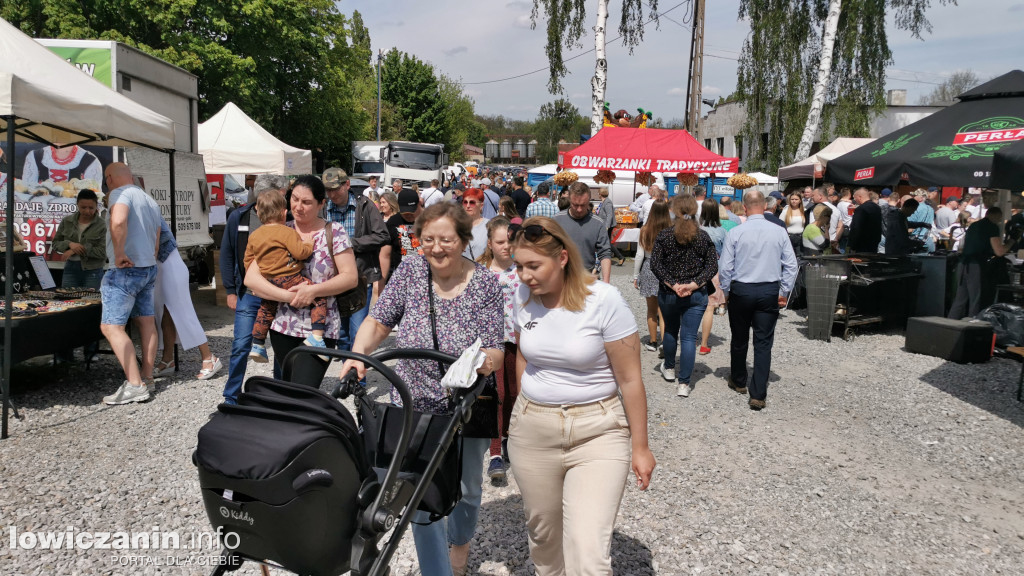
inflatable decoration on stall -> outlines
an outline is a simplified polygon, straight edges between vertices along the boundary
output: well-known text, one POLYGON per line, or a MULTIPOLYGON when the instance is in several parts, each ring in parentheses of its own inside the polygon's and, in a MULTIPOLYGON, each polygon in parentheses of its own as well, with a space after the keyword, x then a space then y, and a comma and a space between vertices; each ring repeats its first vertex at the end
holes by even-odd
POLYGON ((613 114, 610 109, 610 103, 605 102, 603 113, 603 127, 622 127, 647 128, 647 121, 652 118, 652 113, 641 108, 637 109, 639 114, 636 116, 632 116, 624 109, 619 110, 613 114))
POLYGON ((602 169, 597 172, 593 179, 595 183, 602 184, 612 184, 616 177, 615 173, 611 170, 602 169))
POLYGON ((692 173, 683 173, 681 172, 677 174, 677 178, 680 185, 689 187, 698 185, 699 179, 697 175, 692 173))
POLYGON ((758 183, 754 177, 744 173, 737 173, 727 179, 727 184, 735 189, 743 190, 757 185, 758 183))

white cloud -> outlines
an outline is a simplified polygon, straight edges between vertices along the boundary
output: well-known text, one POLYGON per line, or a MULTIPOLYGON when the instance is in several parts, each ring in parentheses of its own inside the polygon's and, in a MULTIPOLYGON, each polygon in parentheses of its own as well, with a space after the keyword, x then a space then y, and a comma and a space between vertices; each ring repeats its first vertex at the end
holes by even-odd
POLYGON ((674 96, 685 96, 686 92, 685 88, 677 87, 671 87, 666 93, 667 95, 674 96))
POLYGON ((702 85, 702 95, 716 94, 714 95, 722 94, 722 90, 718 87, 711 85, 702 85))
POLYGON ((531 29, 532 25, 531 18, 529 14, 524 14, 522 15, 516 16, 512 23, 514 27, 525 29, 531 29))
POLYGON ((451 57, 459 54, 468 52, 468 48, 465 46, 457 46, 447 50, 442 51, 445 55, 451 57))

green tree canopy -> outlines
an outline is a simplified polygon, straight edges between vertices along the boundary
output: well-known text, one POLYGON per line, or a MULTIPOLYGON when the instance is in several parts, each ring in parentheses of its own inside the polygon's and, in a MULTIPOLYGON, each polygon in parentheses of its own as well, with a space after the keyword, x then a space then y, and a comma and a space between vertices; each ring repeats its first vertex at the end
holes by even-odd
MULTIPOLYGON (((740 0, 739 17, 751 22, 751 31, 744 43, 738 67, 737 99, 745 104, 747 115, 743 131, 744 139, 750 146, 745 164, 751 170, 773 171, 792 160, 807 119, 821 51, 823 25, 828 11, 828 0, 740 0)), ((885 108, 885 70, 892 60, 886 29, 887 12, 892 11, 898 28, 908 30, 915 38, 932 29, 924 14, 932 0, 843 0, 834 49, 831 71, 822 112, 822 143, 839 136, 867 136, 871 117, 885 108)), ((956 0, 939 0, 943 5, 956 0)))
POLYGON ((373 86, 368 34, 357 12, 350 22, 330 0, 28 0, 8 0, 0 6, 0 15, 33 37, 116 40, 122 42, 188 70, 199 78, 199 115, 202 122, 231 100, 281 140, 296 146, 322 150, 330 163, 341 162, 350 154, 349 141, 365 137, 374 117, 361 103, 373 86))

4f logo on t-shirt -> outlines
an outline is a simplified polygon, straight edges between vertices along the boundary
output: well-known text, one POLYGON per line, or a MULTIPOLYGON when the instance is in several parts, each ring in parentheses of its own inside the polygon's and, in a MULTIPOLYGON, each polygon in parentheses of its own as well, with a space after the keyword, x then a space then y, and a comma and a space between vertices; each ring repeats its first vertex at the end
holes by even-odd
POLYGON ((538 323, 535 319, 524 324, 524 328, 528 330, 532 330, 538 323))

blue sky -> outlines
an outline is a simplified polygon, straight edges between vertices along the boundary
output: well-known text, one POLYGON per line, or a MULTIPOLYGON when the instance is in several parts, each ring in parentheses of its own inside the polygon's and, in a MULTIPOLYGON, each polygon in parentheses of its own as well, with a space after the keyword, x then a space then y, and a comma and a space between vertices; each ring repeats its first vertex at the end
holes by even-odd
MULTIPOLYGON (((537 30, 531 30, 529 16, 532 4, 529 0, 437 0, 430 2, 403 0, 348 0, 337 3, 343 14, 359 10, 370 33, 374 50, 396 47, 431 63, 442 72, 463 82, 467 93, 475 100, 477 113, 533 120, 542 104, 557 98, 547 92, 547 70, 508 81, 490 82, 546 68, 544 23, 539 21, 537 30)), ((1024 66, 1024 42, 1019 29, 1024 17, 1024 0, 959 0, 959 6, 943 6, 934 0, 927 14, 934 30, 920 41, 890 24, 888 33, 894 61, 887 74, 887 89, 906 89, 911 105, 956 70, 969 69, 986 79, 1024 66)), ((650 23, 645 30, 645 41, 631 54, 617 42, 608 46, 609 77, 606 98, 614 109, 642 107, 665 119, 684 116, 691 32, 688 27, 690 4, 686 1, 663 17, 659 28, 650 23)), ((732 93, 736 82, 736 60, 750 25, 737 19, 738 0, 709 0, 705 26, 704 99, 732 93)), ((571 73, 564 81, 564 94, 588 116, 590 108, 590 81, 594 66, 593 53, 581 56, 567 65, 571 73)), ((616 36, 620 1, 610 1, 609 38, 616 36)), ((594 47, 591 31, 582 39, 583 47, 564 51, 566 58, 594 47)), ((681 3, 677 0, 660 0, 659 11, 664 12, 681 3)), ((587 17, 591 28, 596 17, 596 2, 589 2, 593 7, 587 17)))

